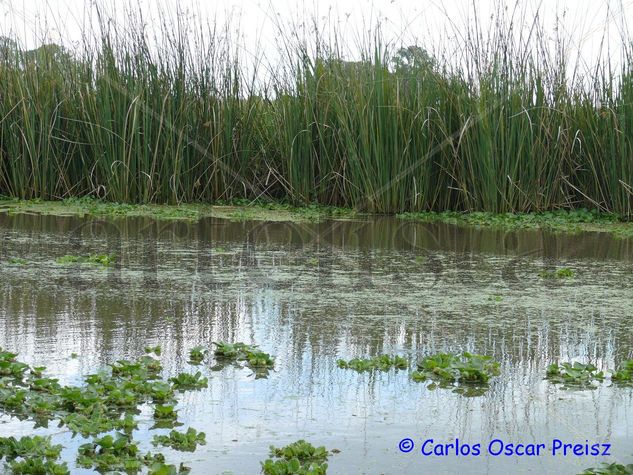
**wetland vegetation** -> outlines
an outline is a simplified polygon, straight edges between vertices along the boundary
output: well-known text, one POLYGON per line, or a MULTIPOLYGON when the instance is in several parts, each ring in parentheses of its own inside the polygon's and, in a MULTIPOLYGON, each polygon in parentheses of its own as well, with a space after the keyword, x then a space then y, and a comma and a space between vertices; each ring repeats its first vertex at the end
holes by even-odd
MULTIPOLYGON (((143 18, 133 10, 127 11, 125 29, 101 9, 85 39, 72 51, 51 43, 29 50, 11 38, 4 37, 0 49, 0 87, 4 96, 0 106, 0 194, 12 198, 53 200, 66 199, 64 206, 86 208, 92 213, 122 214, 149 213, 158 217, 194 219, 210 211, 197 203, 281 201, 294 205, 339 207, 381 213, 411 213, 407 217, 510 223, 517 226, 533 226, 536 220, 558 221, 557 210, 595 209, 607 214, 603 220, 590 212, 572 215, 584 222, 631 218, 633 132, 628 120, 633 114, 630 35, 621 30, 622 53, 618 63, 600 59, 568 74, 573 54, 561 37, 551 41, 540 15, 529 26, 513 22, 515 10, 498 9, 486 37, 481 37, 478 22, 470 23, 459 41, 423 45, 386 42, 378 24, 355 53, 359 60, 350 61, 336 29, 328 36, 299 34, 298 26, 279 27, 281 65, 264 63, 263 59, 240 54, 230 29, 195 22, 183 11, 156 11, 163 32, 151 38, 143 18), (71 201, 86 196, 99 197, 110 203, 167 204, 182 206, 147 209, 71 201), (457 216, 443 213, 462 211, 513 214, 457 216), (181 22, 190 26, 175 36, 181 22), (256 74, 267 67, 273 74, 256 74)), ((251 219, 259 215, 243 209, 224 213, 235 219, 251 219)))
MULTIPOLYGON (((73 51, 50 43, 29 50, 10 37, 0 40, 0 304, 0 344, 0 381, 0 459, 9 473, 64 474, 77 470, 156 474, 207 473, 212 460, 222 472, 322 475, 337 463, 338 471, 438 472, 437 461, 398 453, 398 439, 426 434, 452 441, 458 435, 519 437, 612 437, 618 458, 629 458, 633 372, 631 331, 633 239, 633 52, 628 31, 621 32, 622 56, 616 66, 606 58, 570 75, 566 42, 550 36, 540 17, 521 27, 512 12, 500 8, 486 38, 477 24, 445 46, 385 42, 379 27, 369 33, 354 62, 336 34, 307 36, 280 27, 281 65, 275 68, 241 52, 230 29, 194 23, 186 12, 158 12, 164 34, 150 39, 144 18, 130 11, 125 28, 101 13, 73 51)), ((568 460, 534 459, 519 468, 546 473, 583 470, 568 460)), ((582 473, 631 473, 618 459, 582 473)), ((493 467, 505 473, 516 471, 517 463, 499 458, 493 467)), ((441 468, 462 474, 463 460, 450 459, 441 468)), ((468 460, 468 470, 490 470, 490 461, 468 460)))

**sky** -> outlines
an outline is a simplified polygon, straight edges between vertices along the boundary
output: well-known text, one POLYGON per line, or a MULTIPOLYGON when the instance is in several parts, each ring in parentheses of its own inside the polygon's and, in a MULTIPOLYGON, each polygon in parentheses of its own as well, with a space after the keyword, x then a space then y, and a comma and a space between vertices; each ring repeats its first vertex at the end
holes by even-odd
MULTIPOLYGON (((159 24, 154 17, 159 10, 173 11, 176 5, 190 14, 195 22, 214 20, 223 25, 230 17, 231 30, 235 32, 233 42, 243 53, 274 58, 280 47, 279 25, 312 25, 311 19, 316 19, 322 33, 336 28, 351 60, 357 55, 357 46, 370 30, 380 23, 385 40, 396 45, 423 44, 439 48, 456 43, 456 39, 466 31, 465 25, 472 24, 476 14, 484 31, 494 19, 494 12, 500 8, 510 12, 517 8, 516 20, 527 28, 537 12, 545 25, 547 35, 564 37, 569 42, 569 55, 580 57, 589 65, 599 57, 601 44, 610 43, 609 52, 615 57, 619 56, 622 33, 633 20, 633 0, 442 0, 348 0, 342 1, 263 0, 141 0, 133 3, 142 11, 150 28, 159 24)), ((90 31, 97 4, 123 26, 127 20, 123 0, 0 0, 0 34, 18 38, 28 49, 46 42, 60 43, 71 48, 80 44, 83 32, 90 31)))

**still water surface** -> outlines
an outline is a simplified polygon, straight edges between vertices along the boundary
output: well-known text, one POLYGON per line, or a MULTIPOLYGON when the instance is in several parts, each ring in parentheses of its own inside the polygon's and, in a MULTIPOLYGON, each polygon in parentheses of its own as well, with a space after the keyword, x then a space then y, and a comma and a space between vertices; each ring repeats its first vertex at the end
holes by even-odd
MULTIPOLYGON (((187 364, 189 348, 221 340, 254 343, 277 357, 275 369, 267 379, 255 379, 250 370, 206 364, 202 369, 209 378, 209 388, 179 397, 179 420, 207 433, 207 444, 192 454, 163 450, 170 463, 183 461, 199 474, 256 474, 272 443, 279 446, 301 438, 342 452, 330 458, 330 474, 470 473, 577 473, 602 461, 633 463, 633 390, 605 383, 595 390, 566 391, 543 380, 547 364, 574 359, 608 369, 633 356, 633 242, 590 233, 569 236, 538 231, 510 232, 413 223, 386 218, 304 224, 205 220, 195 224, 138 219, 110 220, 0 214, 0 347, 19 352, 21 361, 48 367, 48 374, 78 385, 84 376, 121 358, 136 359, 147 345, 161 345, 165 376, 195 369, 187 364), (501 373, 483 396, 469 397, 409 380, 408 371, 360 374, 336 367, 336 360, 395 352, 414 361, 433 352, 465 350, 492 355, 502 364, 501 373), (424 457, 418 448, 428 437, 440 442, 480 443, 484 449, 493 438, 509 443, 551 443, 554 438, 569 442, 611 443, 611 457, 552 456, 547 452, 538 457, 468 456, 424 457), (116 252, 117 264, 107 269, 56 265, 58 256, 116 252), (537 273, 562 266, 570 267, 577 273, 573 280, 544 280, 537 273), (415 441, 417 447, 409 454, 399 453, 398 442, 407 436, 415 441), (28 260, 21 266, 7 264, 11 256, 28 260)), ((71 466, 78 446, 85 441, 52 424, 36 433, 53 433, 71 466)), ((33 424, 1 416, 1 435, 32 435, 33 424)), ((150 450, 152 416, 141 413, 141 430, 135 433, 145 451, 150 450)))

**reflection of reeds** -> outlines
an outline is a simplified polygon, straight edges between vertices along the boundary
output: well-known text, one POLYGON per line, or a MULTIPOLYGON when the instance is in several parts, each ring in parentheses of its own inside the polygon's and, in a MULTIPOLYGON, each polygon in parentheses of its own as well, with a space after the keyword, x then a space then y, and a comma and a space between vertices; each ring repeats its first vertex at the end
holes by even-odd
POLYGON ((127 30, 119 31, 102 16, 100 45, 85 47, 80 60, 52 44, 27 53, 7 39, 0 46, 0 193, 12 196, 54 198, 89 194, 125 202, 177 202, 269 197, 300 203, 316 202, 383 212, 438 210, 532 211, 564 207, 593 207, 630 215, 633 178, 633 80, 630 49, 626 45, 621 72, 599 64, 590 78, 568 77, 563 40, 553 47, 537 19, 524 36, 501 17, 487 39, 477 34, 462 34, 462 60, 434 58, 418 47, 395 54, 378 36, 363 52, 364 62, 344 62, 336 51, 336 38, 326 45, 318 36, 312 44, 292 42, 293 32, 287 31, 286 70, 263 81, 252 74, 260 63, 250 64, 236 54, 229 37, 212 25, 209 30, 183 28, 183 18, 165 15, 159 56, 154 53, 140 20, 132 15, 127 30))

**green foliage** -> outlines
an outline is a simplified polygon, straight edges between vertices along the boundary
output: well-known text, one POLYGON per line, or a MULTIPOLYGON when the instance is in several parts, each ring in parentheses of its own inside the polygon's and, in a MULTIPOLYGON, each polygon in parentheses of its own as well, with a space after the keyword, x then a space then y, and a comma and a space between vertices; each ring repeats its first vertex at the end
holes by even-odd
POLYGON ((363 359, 357 358, 347 361, 340 359, 336 361, 339 368, 348 369, 352 369, 360 372, 376 370, 387 371, 393 368, 398 369, 404 369, 408 368, 408 361, 402 357, 397 355, 393 356, 385 355, 380 355, 367 359, 363 359))
POLYGON ((11 265, 19 266, 28 264, 28 261, 22 258, 16 257, 12 257, 8 259, 7 262, 11 265))
POLYGON ((499 374, 499 363, 493 360, 491 356, 486 356, 465 352, 460 354, 439 353, 425 358, 417 364, 417 370, 411 374, 411 378, 415 381, 425 381, 429 379, 445 382, 457 382, 462 383, 487 384, 490 378, 499 374))
POLYGON ((539 276, 546 279, 566 279, 571 278, 575 276, 575 272, 568 268, 560 268, 554 271, 543 271, 539 273, 539 276))
POLYGON ((611 232, 617 236, 624 237, 633 235, 633 228, 623 216, 612 213, 601 212, 596 210, 581 209, 540 212, 510 213, 478 212, 456 212, 452 211, 434 212, 407 212, 398 214, 397 218, 422 222, 437 222, 464 226, 485 227, 513 230, 543 229, 555 232, 577 232, 585 230, 611 232))
POLYGON ((189 363, 191 364, 198 365, 202 362, 204 358, 207 353, 207 351, 204 347, 200 346, 196 346, 190 350, 189 357, 189 363))
POLYGON ((213 354, 218 358, 236 359, 244 358, 247 351, 251 348, 249 345, 239 342, 235 343, 217 342, 212 343, 217 347, 213 354))
POLYGON ((633 464, 624 465, 617 463, 610 463, 612 464, 603 463, 600 467, 596 468, 589 468, 580 473, 579 475, 633 475, 633 464))
POLYGON ((164 405, 156 404, 154 412, 154 419, 159 420, 164 420, 175 421, 177 418, 177 413, 173 405, 164 405))
POLYGON ((184 390, 199 389, 207 387, 208 383, 208 378, 202 376, 200 372, 196 372, 195 374, 184 373, 180 373, 175 377, 170 378, 169 381, 172 382, 174 388, 180 390, 184 390))
POLYGON ((102 254, 94 255, 92 254, 87 256, 82 256, 66 255, 59 258, 55 261, 59 264, 86 264, 99 265, 105 267, 110 266, 116 259, 116 255, 110 255, 102 254))
POLYGON ((33 436, 25 436, 19 439, 12 437, 0 437, 0 460, 6 458, 12 473, 17 474, 27 474, 38 475, 42 474, 59 475, 65 475, 70 473, 65 463, 59 464, 56 462, 60 455, 62 449, 62 445, 51 445, 51 437, 33 436))
POLYGON ((254 371, 260 377, 267 375, 268 370, 274 368, 274 359, 271 355, 260 350, 254 345, 250 345, 239 342, 235 343, 217 342, 213 342, 216 347, 214 354, 217 360, 224 361, 229 360, 234 362, 243 363, 254 371))
POLYGON ((629 383, 633 383, 633 360, 627 360, 622 362, 617 371, 614 371, 611 376, 611 381, 624 384, 629 383))
POLYGON ((555 363, 548 366, 546 373, 546 378, 554 383, 564 384, 564 389, 571 388, 594 388, 596 383, 604 380, 604 375, 602 371, 598 371, 597 367, 591 364, 584 364, 577 362, 571 363, 565 362, 559 364, 555 363))
POLYGON ((0 437, 0 459, 5 457, 10 460, 20 457, 27 458, 43 458, 51 460, 55 460, 59 458, 62 449, 62 445, 51 445, 51 437, 33 436, 25 436, 18 439, 11 437, 0 437))
POLYGON ((161 354, 161 346, 159 345, 153 346, 155 347, 149 346, 145 347, 144 351, 148 354, 153 353, 157 356, 160 356, 161 354))
MULTIPOLYGON (((439 58, 417 44, 391 47, 378 31, 368 35, 357 62, 345 61, 338 53, 342 37, 299 39, 295 31, 281 31, 285 62, 261 84, 256 72, 262 57, 242 58, 231 28, 194 22, 175 40, 168 34, 151 37, 141 15, 128 15, 125 29, 115 28, 108 15, 97 15, 100 43, 83 43, 75 55, 51 43, 30 51, 7 39, 3 42, 0 69, 3 96, 0 105, 1 195, 26 199, 94 195, 115 203, 183 203, 267 199, 283 200, 293 204, 319 204, 381 212, 486 211, 494 213, 540 211, 592 207, 630 217, 633 164, 629 159, 633 150, 631 49, 626 47, 618 71, 609 62, 588 65, 579 74, 567 75, 569 64, 560 55, 566 44, 550 40, 544 19, 536 18, 519 31, 512 15, 500 8, 490 29, 473 20, 454 45, 455 50, 470 52, 457 62, 450 53, 439 58), (155 42, 160 55, 140 53, 155 42)), ((186 19, 157 13, 156 23, 169 32, 186 19)), ((197 219, 198 214, 186 207, 178 214, 184 219, 197 219)), ((621 42, 628 46, 631 37, 623 32, 621 42)), ((122 204, 111 213, 127 213, 122 204)), ((250 213, 235 212, 237 220, 250 213)))
MULTIPOLYGON (((177 426, 177 414, 174 408, 176 388, 183 390, 197 388, 207 384, 200 373, 174 378, 174 383, 160 379, 161 365, 158 360, 146 354, 133 361, 119 360, 111 365, 111 371, 86 376, 82 386, 63 386, 57 379, 44 376, 45 367, 33 367, 17 360, 17 354, 0 349, 0 410, 4 413, 31 420, 45 427, 49 420, 56 419, 73 433, 86 437, 98 437, 80 447, 77 462, 82 467, 95 469, 102 472, 113 471, 137 472, 145 464, 151 473, 185 473, 188 469, 182 465, 178 471, 175 466, 165 464, 164 457, 160 454, 141 456, 131 434, 139 428, 135 417, 141 404, 154 404, 155 428, 177 426), (115 431, 114 435, 97 436, 115 431)), ((6 458, 13 473, 41 474, 46 473, 56 474, 69 473, 66 464, 57 464, 62 446, 50 444, 50 437, 32 436, 19 439, 0 437, 0 459, 6 458)), ((170 440, 173 447, 180 445, 188 450, 195 450, 195 444, 202 444, 205 436, 191 428, 185 434, 173 433, 170 440)), ((148 352, 156 354, 160 348, 154 347, 148 352)))
POLYGON ((180 432, 173 430, 167 435, 155 435, 152 442, 155 445, 160 445, 172 448, 178 450, 191 452, 195 451, 197 445, 202 445, 206 444, 205 433, 196 431, 195 429, 190 427, 186 432, 180 432))
POLYGON ((51 460, 45 460, 41 458, 27 458, 22 460, 15 460, 9 463, 9 466, 12 474, 17 475, 23 474, 26 475, 68 475, 70 472, 66 463, 57 463, 51 460))
POLYGON ((320 447, 316 448, 304 440, 300 440, 281 448, 270 447, 270 458, 262 462, 262 472, 266 475, 325 475, 328 467, 327 462, 330 452, 324 447, 320 447))
POLYGON ((139 455, 138 445, 132 442, 128 435, 116 432, 114 436, 108 435, 85 444, 81 445, 78 450, 77 464, 84 468, 94 468, 100 472, 120 471, 133 472, 140 470, 142 463, 142 459, 139 455))

